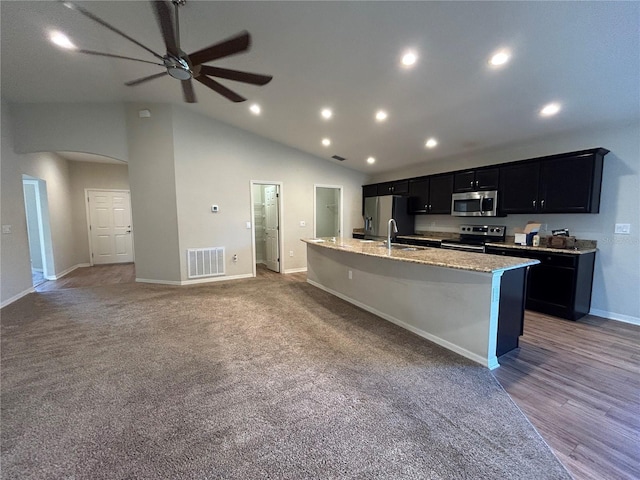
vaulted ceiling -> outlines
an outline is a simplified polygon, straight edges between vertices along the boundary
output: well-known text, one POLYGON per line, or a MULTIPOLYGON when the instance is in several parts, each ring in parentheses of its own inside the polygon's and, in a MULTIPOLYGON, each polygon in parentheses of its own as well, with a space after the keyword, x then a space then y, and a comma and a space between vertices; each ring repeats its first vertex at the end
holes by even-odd
MULTIPOLYGON (((189 0, 180 10, 181 48, 188 53, 206 47, 246 29, 253 35, 250 51, 210 63, 216 66, 273 75, 273 80, 263 88, 225 80, 219 81, 249 99, 243 103, 233 103, 195 82, 196 104, 184 104, 188 108, 333 162, 334 153, 345 158, 344 166, 373 174, 418 163, 524 141, 549 134, 640 117, 640 2, 221 2, 189 0), (501 48, 510 53, 510 61, 501 67, 489 66, 488 59, 501 48), (553 101, 562 107, 556 116, 540 117, 540 108, 553 101), (401 65, 401 57, 408 48, 416 52, 417 62, 410 68, 401 65), (331 108, 334 114, 328 121, 319 115, 322 108, 331 108), (255 103, 261 106, 261 115, 253 115, 248 108, 255 103), (377 110, 387 111, 387 120, 375 120, 377 110), (436 148, 424 147, 428 138, 438 139, 436 148), (323 137, 332 140, 329 147, 321 145, 323 137), (372 155, 377 161, 370 166, 365 160, 372 155)), ((155 59, 143 49, 58 2, 1 1, 1 94, 9 102, 164 102, 183 104, 179 81, 167 76, 132 88, 124 85, 128 81, 162 71, 162 67, 112 58, 86 55, 56 47, 49 40, 50 30, 62 31, 80 48, 151 60, 155 59)), ((166 53, 150 2, 138 1, 105 2, 94 1, 79 4, 155 51, 166 53)))

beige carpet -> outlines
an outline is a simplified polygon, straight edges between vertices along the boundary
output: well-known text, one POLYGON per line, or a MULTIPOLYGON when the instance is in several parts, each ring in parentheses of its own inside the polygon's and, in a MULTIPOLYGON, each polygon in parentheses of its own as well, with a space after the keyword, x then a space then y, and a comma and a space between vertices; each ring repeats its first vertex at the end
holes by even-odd
POLYGON ((126 478, 245 479, 369 479, 426 479, 571 478, 488 370, 298 280, 270 277, 192 287, 170 287, 136 284, 72 289, 32 294, 1 310, 2 358, 2 479, 122 479, 126 478))

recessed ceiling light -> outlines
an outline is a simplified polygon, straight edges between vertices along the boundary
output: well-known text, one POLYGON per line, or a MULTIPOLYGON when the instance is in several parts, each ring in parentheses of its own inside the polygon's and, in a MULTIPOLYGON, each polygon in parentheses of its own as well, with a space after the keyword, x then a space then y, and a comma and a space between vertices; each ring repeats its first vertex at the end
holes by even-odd
POLYGON ((403 54, 402 59, 401 61, 404 66, 411 66, 415 64, 417 60, 417 55, 412 51, 408 51, 403 54))
POLYGON ((386 114, 388 113, 383 110, 379 110, 376 114, 375 117, 377 121, 382 121, 386 120, 388 115, 386 114))
POLYGON ((550 103, 543 107, 540 111, 540 115, 543 116, 552 116, 556 114, 560 111, 561 107, 560 104, 556 103, 550 103))
POLYGON ((261 112, 261 108, 260 106, 256 104, 252 104, 249 108, 252 113, 256 115, 259 115, 261 112))
POLYGON ((376 160, 374 157, 370 156, 371 157, 368 157, 366 161, 367 161, 368 164, 374 164, 376 160))
POLYGON ((321 111, 321 116, 326 119, 330 119, 331 118, 333 113, 331 109, 327 108, 326 108, 321 111))
POLYGON ((436 139, 434 138, 430 138, 426 141, 425 146, 428 148, 434 148, 438 143, 436 139))
POLYGON ((330 146, 331 144, 331 140, 328 138, 323 138, 322 141, 322 145, 326 147, 330 146))
POLYGON ((506 64, 510 59, 510 52, 507 50, 502 50, 497 52, 493 55, 489 61, 489 64, 493 66, 500 66, 506 64))
POLYGON ((63 48, 68 49, 75 49, 77 48, 69 39, 66 35, 58 31, 54 31, 50 33, 50 40, 55 44, 63 48))

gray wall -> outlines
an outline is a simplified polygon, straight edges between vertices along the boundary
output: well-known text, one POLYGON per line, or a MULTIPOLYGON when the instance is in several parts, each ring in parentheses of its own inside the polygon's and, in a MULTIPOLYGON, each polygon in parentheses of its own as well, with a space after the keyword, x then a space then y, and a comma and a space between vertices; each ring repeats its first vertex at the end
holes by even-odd
POLYGON ((13 147, 13 138, 8 106, 3 101, 0 110, 1 119, 0 168, 0 216, 2 225, 11 225, 12 234, 0 234, 0 305, 30 289, 32 284, 25 210, 22 185, 22 172, 20 166, 20 156, 15 153, 13 147))
POLYGON ((44 103, 42 104, 14 104, 11 110, 14 129, 14 150, 18 153, 27 153, 51 151, 67 151, 93 153, 124 161, 128 161, 126 124, 122 121, 125 115, 124 104, 66 104, 44 103))
MULTIPOLYGON (((284 249, 281 253, 281 270, 286 271, 306 268, 306 247, 299 238, 313 236, 313 205, 314 183, 342 185, 345 199, 345 228, 350 232, 361 220, 361 186, 367 176, 245 131, 194 113, 182 107, 175 107, 173 113, 176 185, 180 242, 181 279, 186 280, 186 249, 216 246, 226 246, 227 260, 227 275, 245 275, 253 273, 251 230, 246 228, 246 222, 251 221, 250 184, 251 180, 282 182, 281 194, 283 205, 280 215, 284 249), (212 204, 220 205, 220 212, 213 214, 210 208, 212 204), (239 255, 236 264, 230 260, 233 254, 239 255), (300 221, 306 221, 306 227, 300 227, 300 221)), ((132 177, 132 193, 136 190, 132 177)))
MULTIPOLYGON (((387 173, 370 178, 370 183, 436 173, 597 147, 603 147, 612 151, 605 156, 600 214, 562 214, 510 215, 505 218, 495 218, 492 223, 508 226, 507 234, 512 234, 515 228, 524 226, 528 220, 534 220, 547 224, 549 229, 564 227, 579 238, 598 240, 593 290, 592 313, 603 316, 640 323, 640 296, 637 291, 640 280, 640 209, 640 124, 635 121, 617 125, 558 135, 532 141, 528 143, 495 150, 444 159, 439 161, 419 164, 407 169, 387 173), (631 223, 631 235, 614 235, 615 223, 631 223)), ((472 220, 439 215, 416 216, 416 230, 455 231, 460 223, 486 223, 487 220, 472 220)))
POLYGON ((178 244, 178 224, 176 202, 176 184, 174 162, 173 108, 169 105, 146 104, 142 105, 131 104, 127 106, 126 120, 128 135, 129 165, 129 177, 131 188, 132 218, 135 231, 135 257, 137 278, 155 281, 175 282, 180 280, 180 264, 178 244), (152 114, 151 118, 139 118, 138 109, 149 108, 152 114))

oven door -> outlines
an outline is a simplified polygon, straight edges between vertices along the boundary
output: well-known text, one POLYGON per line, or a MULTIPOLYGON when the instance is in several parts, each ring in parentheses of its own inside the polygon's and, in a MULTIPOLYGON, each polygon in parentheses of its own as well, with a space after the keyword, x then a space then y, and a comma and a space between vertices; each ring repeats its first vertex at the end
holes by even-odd
POLYGON ((456 193, 452 195, 452 199, 451 216, 497 216, 497 191, 487 191, 484 192, 456 193))

